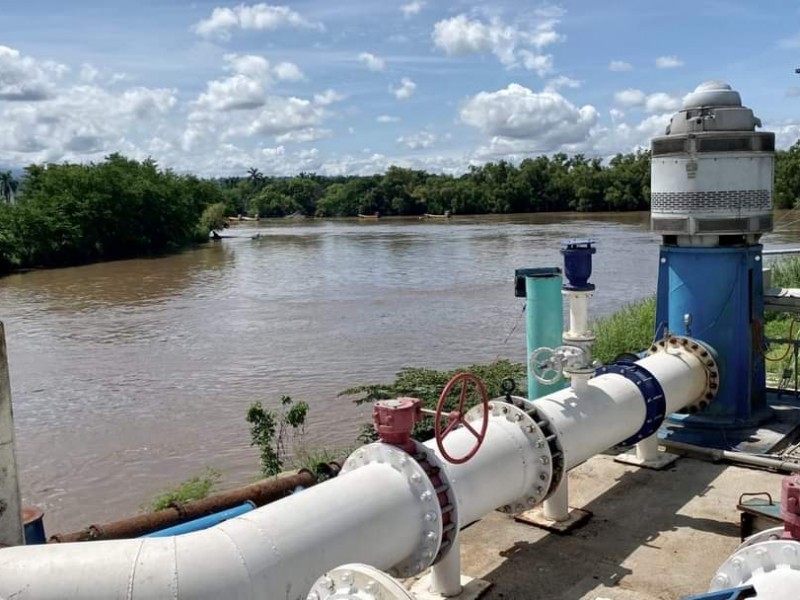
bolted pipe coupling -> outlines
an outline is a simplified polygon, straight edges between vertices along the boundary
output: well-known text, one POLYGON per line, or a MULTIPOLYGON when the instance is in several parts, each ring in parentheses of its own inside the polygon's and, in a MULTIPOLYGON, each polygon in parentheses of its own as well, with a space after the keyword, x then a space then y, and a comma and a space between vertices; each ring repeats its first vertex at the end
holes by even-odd
POLYGON ((714 350, 698 340, 691 337, 668 335, 664 338, 653 343, 647 351, 647 355, 651 356, 660 352, 674 353, 677 349, 696 355, 705 368, 706 382, 704 391, 694 402, 678 410, 679 413, 688 413, 692 414, 705 410, 717 395, 720 383, 719 369, 714 350))

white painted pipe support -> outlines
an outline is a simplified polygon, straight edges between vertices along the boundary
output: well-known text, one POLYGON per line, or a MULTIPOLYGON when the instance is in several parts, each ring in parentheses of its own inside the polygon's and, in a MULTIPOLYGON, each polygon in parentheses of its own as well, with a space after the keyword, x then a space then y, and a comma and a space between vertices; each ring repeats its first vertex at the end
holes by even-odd
POLYGON ((454 542, 452 547, 442 560, 432 566, 431 570, 430 585, 430 591, 445 597, 456 596, 462 592, 461 579, 461 573, 460 546, 458 536, 454 542))
POLYGON ((654 434, 637 443, 635 447, 637 460, 647 463, 657 461, 659 457, 659 445, 658 434, 654 432, 654 434))
POLYGON ((543 514, 546 519, 557 522, 562 522, 569 519, 569 505, 568 482, 568 478, 564 477, 554 492, 543 502, 543 514))

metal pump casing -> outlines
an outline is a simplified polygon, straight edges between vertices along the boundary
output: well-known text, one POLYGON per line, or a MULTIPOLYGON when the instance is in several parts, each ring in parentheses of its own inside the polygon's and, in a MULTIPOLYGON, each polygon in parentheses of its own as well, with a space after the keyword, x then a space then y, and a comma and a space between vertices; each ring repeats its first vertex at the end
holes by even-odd
POLYGON ((751 109, 742 105, 739 93, 723 81, 709 81, 701 84, 685 98, 682 109, 673 116, 664 136, 652 139, 651 223, 653 231, 665 236, 677 236, 677 244, 681 246, 718 246, 721 236, 744 236, 745 243, 756 244, 761 235, 772 230, 772 204, 775 133, 754 131, 762 125, 751 109))

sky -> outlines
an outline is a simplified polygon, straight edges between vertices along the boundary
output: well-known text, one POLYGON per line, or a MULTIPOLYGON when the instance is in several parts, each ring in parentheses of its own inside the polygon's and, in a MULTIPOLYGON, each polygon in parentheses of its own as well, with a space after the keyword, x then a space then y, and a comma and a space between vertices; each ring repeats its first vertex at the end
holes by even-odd
POLYGON ((800 39, 800 4, 787 0, 674 0, 670 2, 570 0, 561 3, 416 0, 301 0, 282 4, 168 0, 0 0, 0 166, 14 168, 37 162, 94 162, 115 151, 136 159, 154 158, 161 166, 205 176, 245 175, 250 166, 270 175, 290 175, 305 171, 331 175, 377 173, 392 165, 458 174, 474 164, 562 152, 604 157, 648 146, 651 137, 660 134, 686 94, 708 78, 729 81, 785 148, 800 137, 800 39))

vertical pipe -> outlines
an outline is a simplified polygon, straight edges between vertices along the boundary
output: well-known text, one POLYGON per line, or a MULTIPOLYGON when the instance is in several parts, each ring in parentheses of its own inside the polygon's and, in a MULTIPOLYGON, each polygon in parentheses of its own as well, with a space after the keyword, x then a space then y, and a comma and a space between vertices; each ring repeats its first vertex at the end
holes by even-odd
POLYGON ((459 595, 462 591, 461 580, 460 557, 460 548, 459 537, 457 536, 451 548, 442 560, 437 563, 431 568, 430 591, 435 594, 439 594, 445 597, 450 597, 459 595))
POLYGON ((554 493, 543 503, 543 513, 545 518, 553 521, 560 522, 568 520, 569 516, 568 478, 565 476, 554 493))
MULTIPOLYGON (((560 269, 553 269, 539 269, 529 271, 525 278, 526 286, 526 318, 527 340, 527 356, 541 346, 554 348, 561 345, 563 332, 563 316, 560 269)), ((528 364, 528 399, 533 400, 561 387, 560 383, 548 385, 536 381, 528 364)))
POLYGON ((18 481, 14 445, 14 430, 11 392, 7 350, 5 336, 4 324, 0 321, 0 546, 11 546, 24 544, 24 540, 20 494, 18 481))
POLYGON ((655 433, 650 436, 642 440, 636 444, 636 455, 639 460, 646 462, 650 462, 658 460, 659 456, 658 446, 659 442, 657 433, 655 433))

